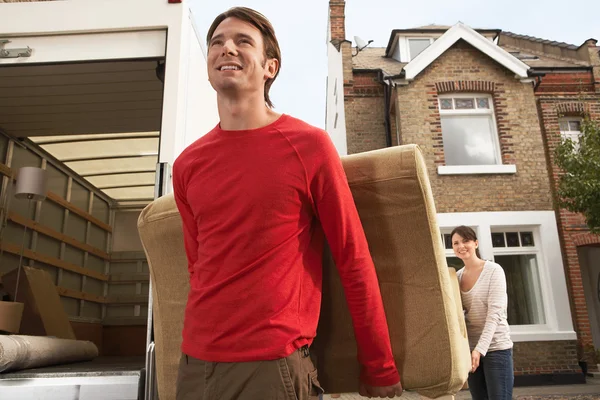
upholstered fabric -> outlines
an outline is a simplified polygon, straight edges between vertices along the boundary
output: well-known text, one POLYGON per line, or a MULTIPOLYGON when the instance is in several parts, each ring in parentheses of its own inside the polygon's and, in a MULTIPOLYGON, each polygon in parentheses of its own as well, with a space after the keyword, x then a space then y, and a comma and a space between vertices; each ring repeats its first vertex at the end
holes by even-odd
POLYGON ((174 400, 175 396, 177 373, 181 349, 184 314, 189 288, 189 277, 183 239, 181 218, 176 206, 174 198, 172 194, 156 199, 142 211, 138 221, 138 228, 140 236, 149 264, 150 275, 152 286, 154 330, 156 365, 156 374, 159 396, 161 400, 174 400))
POLYGON ((37 336, 15 335, 0 335, 0 372, 18 371, 23 369, 41 367, 59 364, 84 361, 88 361, 98 356, 98 350, 96 346, 93 342, 87 341, 37 336))
MULTIPOLYGON (((458 289, 451 280, 436 219, 436 213, 424 159, 417 146, 406 145, 343 157, 343 163, 351 190, 364 228, 377 271, 389 327, 393 350, 404 387, 431 398, 459 391, 467 378, 470 365, 470 355, 458 289)), ((330 257, 326 257, 322 310, 314 350, 317 360, 320 382, 331 392, 357 391, 358 387, 358 367, 356 363, 356 347, 350 317, 345 304, 342 287, 330 257)))
MULTIPOLYGON (((458 392, 466 380, 470 366, 470 356, 455 272, 447 268, 429 182, 423 158, 417 146, 406 145, 343 157, 344 168, 367 236, 379 279, 391 336, 393 350, 405 387, 432 398, 458 392)), ((184 251, 180 218, 171 194, 152 202, 142 213, 138 223, 141 238, 149 261, 153 288, 158 390, 161 399, 174 399, 176 374, 180 351, 182 323, 188 285, 187 264, 184 251)), ((339 279, 330 257, 326 256, 324 266, 323 301, 317 338, 312 349, 319 371, 319 379, 328 393, 352 392, 358 389, 358 368, 355 343, 350 318, 339 279)))

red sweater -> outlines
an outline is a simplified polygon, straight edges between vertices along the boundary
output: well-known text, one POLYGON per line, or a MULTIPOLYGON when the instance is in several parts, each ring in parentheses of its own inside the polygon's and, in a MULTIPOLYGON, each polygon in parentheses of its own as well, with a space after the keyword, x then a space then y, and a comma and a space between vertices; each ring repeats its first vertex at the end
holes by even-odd
POLYGON ((301 346, 313 343, 319 317, 322 286, 322 256, 325 234, 341 277, 354 326, 363 381, 371 385, 384 386, 398 383, 399 377, 392 354, 388 330, 375 269, 340 159, 326 132, 283 114, 279 119, 264 128, 241 131, 225 131, 217 127, 188 147, 174 163, 173 174, 175 198, 182 217, 190 281, 190 289, 185 315, 182 351, 192 357, 215 362, 237 362, 276 359, 288 356, 301 346))

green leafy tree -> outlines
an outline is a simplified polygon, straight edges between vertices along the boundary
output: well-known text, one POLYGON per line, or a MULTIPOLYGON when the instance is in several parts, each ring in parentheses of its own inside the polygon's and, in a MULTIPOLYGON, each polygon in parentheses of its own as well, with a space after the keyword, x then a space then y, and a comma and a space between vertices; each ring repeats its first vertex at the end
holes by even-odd
POLYGON ((597 121, 586 119, 581 123, 581 135, 577 141, 565 137, 558 146, 555 153, 555 162, 563 171, 560 175, 558 189, 558 201, 560 205, 570 211, 580 213, 585 217, 587 225, 592 233, 600 234, 600 127, 597 121))

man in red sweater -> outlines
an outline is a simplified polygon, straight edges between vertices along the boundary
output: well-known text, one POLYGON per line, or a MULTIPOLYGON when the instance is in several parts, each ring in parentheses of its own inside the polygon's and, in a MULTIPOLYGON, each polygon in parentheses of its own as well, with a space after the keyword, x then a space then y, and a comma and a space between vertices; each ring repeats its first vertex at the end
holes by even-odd
POLYGON ((387 325, 376 275, 365 237, 339 157, 327 133, 292 117, 275 113, 268 92, 280 69, 281 58, 279 46, 270 22, 261 13, 238 6, 216 17, 207 35, 209 80, 217 95, 220 123, 211 131, 188 147, 175 162, 173 172, 175 198, 182 218, 190 281, 190 290, 186 309, 177 390, 177 400, 282 399, 310 399, 322 393, 308 350, 315 336, 320 310, 322 279, 322 255, 325 238, 329 244, 342 280, 353 321, 361 369, 360 392, 367 397, 392 397, 403 394, 400 379, 392 354, 387 325))

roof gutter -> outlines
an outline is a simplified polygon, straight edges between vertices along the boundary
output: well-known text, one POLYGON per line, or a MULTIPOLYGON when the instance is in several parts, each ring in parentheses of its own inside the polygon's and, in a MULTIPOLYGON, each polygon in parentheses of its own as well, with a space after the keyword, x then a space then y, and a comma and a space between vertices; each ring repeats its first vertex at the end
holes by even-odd
POLYGON ((534 93, 538 88, 542 82, 542 78, 547 74, 544 72, 532 70, 531 67, 527 72, 528 77, 532 77, 536 78, 536 82, 534 86, 534 93))
POLYGON ((399 74, 395 75, 393 75, 387 76, 383 78, 384 80, 391 81, 397 79, 404 79, 405 77, 405 72, 403 69, 399 74))

